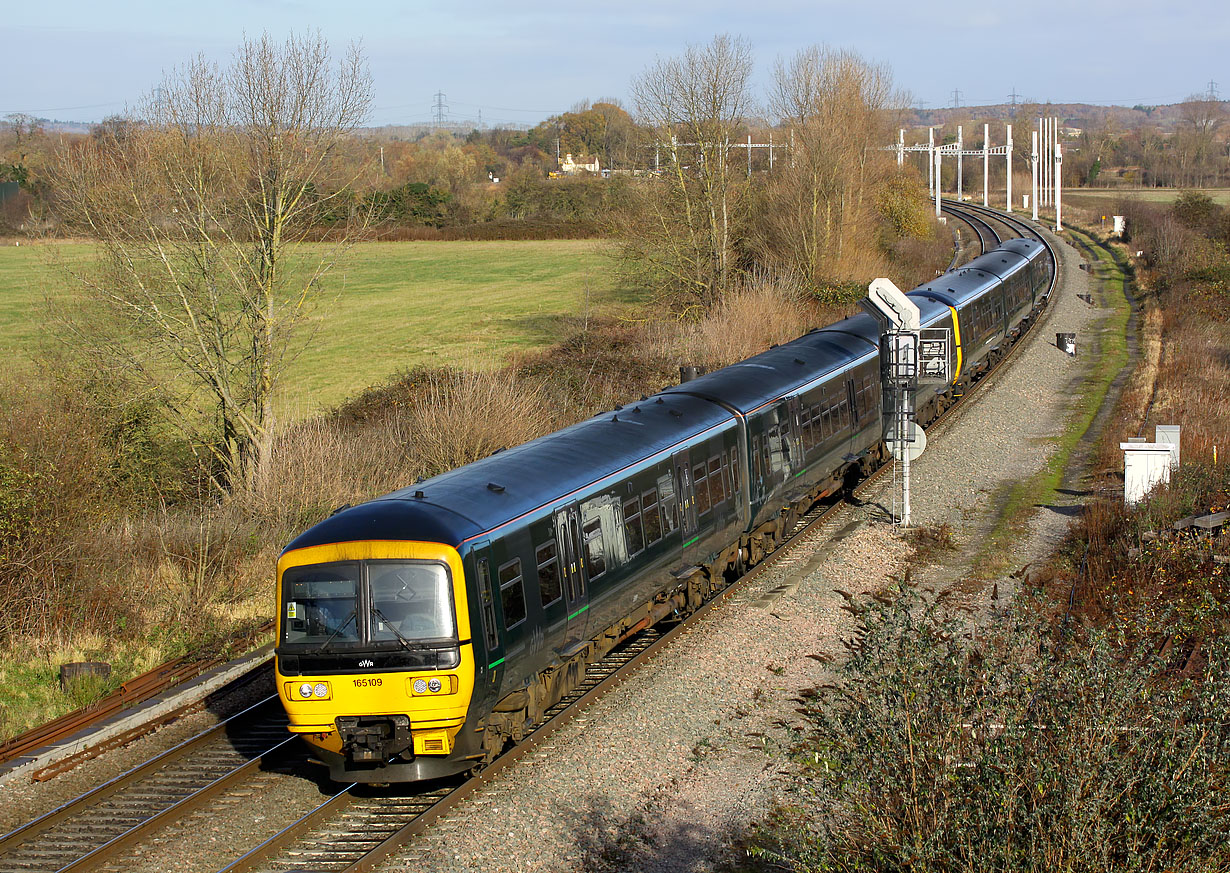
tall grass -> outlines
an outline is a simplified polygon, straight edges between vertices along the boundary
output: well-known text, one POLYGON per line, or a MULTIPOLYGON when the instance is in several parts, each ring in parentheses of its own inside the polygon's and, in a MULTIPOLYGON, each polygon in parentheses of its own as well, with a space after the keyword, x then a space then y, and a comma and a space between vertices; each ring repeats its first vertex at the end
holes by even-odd
POLYGON ((749 847, 756 869, 811 871, 1175 871, 1220 870, 1230 861, 1230 815, 1224 802, 1230 737, 1230 647, 1224 639, 1210 650, 1198 685, 1176 677, 1174 654, 1123 640, 1118 631, 1094 630, 1072 637, 1025 612, 1004 613, 990 629, 955 621, 903 589, 886 607, 876 604, 864 615, 855 652, 840 670, 839 682, 805 692, 800 710, 806 723, 795 752, 797 785, 749 847))

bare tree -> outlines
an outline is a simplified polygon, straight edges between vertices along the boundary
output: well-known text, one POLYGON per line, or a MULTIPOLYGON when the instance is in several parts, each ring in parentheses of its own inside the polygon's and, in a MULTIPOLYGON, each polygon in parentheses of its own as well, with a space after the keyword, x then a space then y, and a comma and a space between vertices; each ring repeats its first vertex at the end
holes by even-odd
POLYGON ((738 201, 746 191, 746 177, 730 159, 730 141, 738 135, 751 108, 750 85, 752 61, 750 45, 742 39, 720 34, 705 46, 690 46, 682 56, 661 59, 633 81, 632 92, 640 118, 652 131, 663 174, 639 191, 633 220, 622 225, 627 253, 647 266, 658 279, 684 296, 685 306, 710 305, 731 280, 738 229, 738 201))
POLYGON ((1207 95, 1193 94, 1179 106, 1181 122, 1174 143, 1177 155, 1182 184, 1202 186, 1207 184, 1211 174, 1215 182, 1218 170, 1213 165, 1218 153, 1215 134, 1225 121, 1226 113, 1224 103, 1207 95))
POLYGON ((852 52, 811 47, 776 63, 770 102, 771 110, 792 133, 794 146, 788 166, 773 180, 771 208, 766 212, 762 231, 767 249, 813 287, 826 279, 843 278, 857 271, 868 251, 874 251, 876 195, 892 171, 892 159, 881 147, 892 140, 893 115, 906 105, 905 96, 894 90, 889 69, 867 62, 852 52))
POLYGON ((351 178, 336 178, 339 149, 367 115, 372 83, 361 53, 354 45, 336 62, 320 34, 291 37, 279 45, 267 35, 243 43, 227 68, 198 59, 171 74, 140 108, 131 124, 112 121, 87 141, 60 154, 58 180, 66 220, 99 241, 101 264, 75 275, 112 314, 111 331, 77 321, 85 349, 102 361, 123 360, 131 375, 148 388, 166 392, 168 414, 186 433, 201 435, 201 416, 209 423, 200 442, 214 458, 217 483, 228 488, 257 486, 267 466, 275 420, 274 404, 280 372, 292 349, 292 335, 309 311, 346 238, 323 253, 301 251, 313 211, 331 198, 344 196, 351 178))

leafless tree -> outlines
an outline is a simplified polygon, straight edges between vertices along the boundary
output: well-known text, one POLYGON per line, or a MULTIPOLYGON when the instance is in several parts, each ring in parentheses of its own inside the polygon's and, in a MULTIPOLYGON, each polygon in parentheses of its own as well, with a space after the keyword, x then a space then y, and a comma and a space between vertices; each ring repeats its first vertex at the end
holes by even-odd
POLYGON ((729 143, 738 134, 751 107, 750 82, 753 67, 750 46, 745 40, 720 34, 705 46, 691 46, 679 57, 661 58, 633 81, 632 92, 640 120, 651 130, 662 166, 662 174, 638 192, 634 220, 623 224, 628 251, 684 299, 684 306, 711 305, 731 279, 738 228, 739 200, 746 192, 746 181, 737 161, 731 165, 729 143))
POLYGON ((101 362, 122 360, 130 375, 149 389, 166 393, 170 417, 213 455, 217 483, 223 488, 256 487, 266 469, 272 441, 279 374, 293 348, 292 335, 308 313, 347 238, 323 251, 299 249, 321 202, 344 195, 351 178, 335 178, 339 148, 367 115, 372 81, 360 52, 354 45, 336 61, 320 34, 276 42, 267 35, 242 43, 229 67, 198 59, 171 73, 138 110, 131 124, 112 120, 86 142, 61 152, 57 181, 66 220, 98 240, 101 264, 74 274, 112 316, 111 320, 76 325, 85 350, 101 362))
POLYGON ((1217 171, 1212 164, 1217 156, 1216 133, 1225 121, 1226 113, 1223 101, 1212 99, 1209 95, 1193 94, 1180 107, 1181 124, 1174 138, 1182 184, 1202 186, 1208 183, 1210 176, 1216 177, 1217 171))
POLYGON ((894 90, 889 69, 869 63, 852 52, 811 47, 776 63, 769 108, 793 134, 793 150, 788 165, 774 180, 764 224, 765 246, 810 284, 859 272, 860 263, 874 247, 874 240, 864 238, 874 233, 877 197, 892 169, 892 159, 881 147, 891 142, 894 117, 906 104, 905 96, 894 90))

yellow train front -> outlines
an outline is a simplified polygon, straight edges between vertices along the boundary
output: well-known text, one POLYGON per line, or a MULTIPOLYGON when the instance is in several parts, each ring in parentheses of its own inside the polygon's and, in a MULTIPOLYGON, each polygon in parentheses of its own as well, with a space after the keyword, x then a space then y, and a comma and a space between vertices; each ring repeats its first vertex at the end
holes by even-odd
MULTIPOLYGON (((278 561, 278 636, 276 676, 278 691, 290 719, 290 730, 306 739, 336 781, 389 782, 437 778, 470 769, 480 758, 471 731, 464 731, 473 696, 475 669, 464 575, 458 550, 442 543, 372 539, 332 542, 315 529, 289 546, 278 561)), ((317 528, 336 528, 336 521, 317 528)))

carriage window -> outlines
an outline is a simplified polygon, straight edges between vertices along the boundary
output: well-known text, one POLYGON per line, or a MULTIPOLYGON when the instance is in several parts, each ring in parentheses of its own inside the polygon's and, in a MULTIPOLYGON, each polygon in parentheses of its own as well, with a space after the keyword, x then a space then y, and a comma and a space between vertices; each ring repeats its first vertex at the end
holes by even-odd
POLYGON ((737 448, 730 449, 730 466, 732 489, 732 493, 737 494, 740 492, 738 459, 737 448))
POLYGON ((556 552, 556 545, 554 541, 541 545, 536 552, 537 570, 539 579, 541 603, 544 607, 558 601, 562 595, 559 564, 556 552))
POLYGON ((482 559, 477 562, 478 583, 482 605, 482 615, 486 642, 488 651, 495 649, 497 645, 496 624, 493 601, 489 564, 488 559, 482 559))
POLYGON ((698 516, 710 510, 710 500, 708 486, 706 479, 706 464, 702 462, 692 468, 693 487, 698 516))
POLYGON ((658 508, 658 497, 656 489, 652 489, 642 494, 642 519, 646 544, 651 545, 662 539, 663 527, 658 508))
POLYGON ((600 519, 595 518, 584 525, 583 531, 588 561, 588 576, 592 580, 605 573, 606 565, 603 537, 600 519))
POLYGON ((635 555, 645 548, 644 532, 641 519, 640 504, 637 498, 633 497, 625 502, 623 506, 625 535, 627 543, 628 555, 635 555))
POLYGON ((717 505, 726 499, 724 480, 722 474, 720 457, 714 456, 708 461, 708 473, 711 505, 717 505))
POLYGON ((522 579, 520 558, 513 561, 500 567, 498 571, 505 625, 506 628, 512 628, 526 619, 526 604, 522 579))

